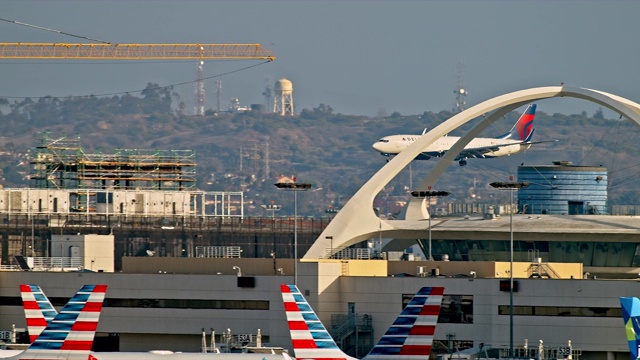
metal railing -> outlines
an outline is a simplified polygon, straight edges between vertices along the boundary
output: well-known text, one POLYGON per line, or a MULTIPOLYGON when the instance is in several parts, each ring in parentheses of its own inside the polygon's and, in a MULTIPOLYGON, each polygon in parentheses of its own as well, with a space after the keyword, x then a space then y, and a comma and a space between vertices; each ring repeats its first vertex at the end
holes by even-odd
POLYGON ((53 271, 60 270, 65 271, 82 269, 83 264, 81 257, 33 257, 33 263, 32 270, 36 270, 53 271))
POLYGON ((197 258, 241 258, 242 249, 238 246, 196 246, 195 252, 197 258))

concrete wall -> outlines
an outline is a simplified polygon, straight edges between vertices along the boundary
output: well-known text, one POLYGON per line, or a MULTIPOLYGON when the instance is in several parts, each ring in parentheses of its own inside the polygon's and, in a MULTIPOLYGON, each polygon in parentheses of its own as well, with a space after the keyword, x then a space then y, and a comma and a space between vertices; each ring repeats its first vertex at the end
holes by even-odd
MULTIPOLYGON (((97 331, 103 333, 117 333, 121 336, 120 351, 145 351, 153 349, 199 352, 201 339, 201 329, 215 328, 217 335, 229 328, 236 334, 256 334, 259 328, 263 336, 268 336, 270 345, 291 347, 279 284, 292 282, 291 276, 256 277, 255 288, 239 288, 236 275, 127 274, 117 273, 65 273, 43 272, 0 272, 0 296, 20 299, 19 284, 41 284, 46 296, 70 298, 83 284, 108 284, 106 299, 190 299, 241 300, 265 300, 269 302, 269 310, 168 309, 139 307, 135 308, 105 307, 102 312, 97 331)), ((18 327, 26 327, 22 305, 0 307, 0 329, 8 331, 13 323, 18 327)))
MULTIPOLYGON (((422 267, 427 277, 431 275, 434 268, 440 276, 471 276, 471 272, 475 272, 477 278, 509 278, 510 262, 454 261, 388 261, 388 271, 389 275, 395 275, 405 273, 418 277, 419 267, 422 267)), ((583 277, 583 265, 580 263, 543 263, 552 269, 560 278, 567 279, 578 279, 583 277)), ((531 262, 513 262, 514 278, 528 278, 530 275, 531 262)))
MULTIPOLYGON (((154 349, 167 349, 179 351, 198 351, 202 329, 214 328, 218 334, 228 327, 235 333, 255 333, 259 327, 272 346, 291 347, 280 292, 280 284, 293 284, 293 276, 256 275, 254 288, 238 288, 236 275, 229 267, 235 259, 222 259, 228 261, 225 275, 101 273, 5 272, 0 272, 0 297, 14 297, 18 304, 0 307, 0 330, 10 329, 12 323, 24 328, 24 314, 19 303, 18 285, 24 283, 40 284, 47 295, 54 297, 70 297, 82 284, 101 283, 109 285, 106 299, 169 299, 264 300, 269 302, 269 310, 181 309, 174 308, 104 307, 98 330, 104 333, 117 333, 121 335, 121 351, 140 351, 154 349)), ((498 307, 509 305, 509 293, 499 290, 500 279, 437 277, 343 276, 342 262, 327 262, 303 262, 299 264, 298 286, 325 325, 329 327, 332 314, 346 314, 348 303, 354 303, 356 313, 372 315, 375 339, 379 339, 401 310, 403 294, 411 295, 424 286, 445 286, 445 295, 464 295, 473 297, 473 324, 438 323, 435 339, 444 342, 449 334, 459 340, 471 340, 477 345, 481 342, 497 347, 507 346, 509 336, 509 316, 498 314, 498 307)), ((525 316, 516 314, 514 318, 514 341, 517 347, 527 338, 532 345, 542 339, 547 347, 565 346, 568 340, 572 340, 574 348, 583 350, 583 360, 605 357, 605 351, 629 356, 622 318, 601 317, 525 316)), ((518 279, 519 289, 514 295, 514 304, 518 306, 595 307, 619 308, 619 297, 640 295, 640 282, 631 280, 537 279, 518 279)), ((250 276, 254 268, 249 262, 242 265, 243 275, 250 276)))
POLYGON ((167 273, 192 274, 205 274, 236 275, 237 271, 233 270, 233 266, 239 266, 244 276, 279 275, 278 269, 281 268, 284 275, 293 275, 293 259, 268 259, 262 258, 258 259, 248 258, 220 258, 166 257, 123 257, 122 260, 123 267, 122 271, 126 273, 147 274, 167 273))

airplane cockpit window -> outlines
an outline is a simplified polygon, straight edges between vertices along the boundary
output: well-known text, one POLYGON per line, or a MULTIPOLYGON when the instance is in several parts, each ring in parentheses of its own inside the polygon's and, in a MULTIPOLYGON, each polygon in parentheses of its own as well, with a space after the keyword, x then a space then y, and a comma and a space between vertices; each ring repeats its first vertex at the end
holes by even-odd
POLYGON ((388 139, 380 139, 379 142, 386 143, 390 142, 389 141, 388 139))

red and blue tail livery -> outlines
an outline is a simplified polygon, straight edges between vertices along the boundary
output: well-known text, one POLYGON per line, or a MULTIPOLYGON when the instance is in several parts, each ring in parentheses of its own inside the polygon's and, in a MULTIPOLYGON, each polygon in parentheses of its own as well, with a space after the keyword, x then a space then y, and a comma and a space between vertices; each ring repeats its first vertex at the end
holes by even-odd
POLYGON ((410 359, 427 358, 431 352, 432 344, 442 300, 444 287, 422 287, 407 305, 400 315, 366 357, 368 359, 410 359))
POLYGON ((630 359, 635 360, 640 358, 640 299, 633 297, 620 297, 620 301, 621 305, 626 335, 630 352, 630 359))
POLYGON ((508 139, 517 140, 525 142, 529 142, 530 141, 534 131, 533 123, 535 116, 537 105, 535 104, 530 104, 514 125, 510 131, 510 132, 497 138, 502 139, 508 139))
MULTIPOLYGON (((444 288, 440 287, 424 287, 415 295, 392 325, 364 359, 379 359, 400 360, 425 359, 430 355, 432 343, 443 294, 444 288)), ((333 360, 355 360, 339 348, 308 303, 295 285, 281 285, 281 290, 296 359, 333 360)))
MULTIPOLYGON (((19 355, 18 359, 81 359, 85 360, 89 357, 95 334, 107 287, 106 285, 84 285, 71 299, 55 317, 50 321, 25 352, 19 355)), ((31 307, 36 307, 31 302, 31 307)))
POLYGON ((54 319, 57 314, 57 312, 42 290, 38 285, 30 285, 22 284, 20 287, 27 327, 31 344, 35 340, 46 327, 50 321, 54 319))
POLYGON ((296 359, 353 359, 342 352, 321 322, 306 300, 295 285, 286 285, 282 284, 281 289, 282 295, 293 347, 296 359))

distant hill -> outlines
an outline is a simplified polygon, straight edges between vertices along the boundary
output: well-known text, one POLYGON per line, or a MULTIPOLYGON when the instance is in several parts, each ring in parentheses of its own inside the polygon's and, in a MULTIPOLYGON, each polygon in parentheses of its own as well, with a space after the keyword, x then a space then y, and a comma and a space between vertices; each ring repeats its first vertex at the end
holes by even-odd
MULTIPOLYGON (((29 169, 26 153, 35 145, 38 132, 47 131, 53 136, 79 137, 87 152, 113 153, 116 148, 139 149, 191 149, 196 151, 198 164, 198 188, 205 190, 245 191, 245 198, 253 202, 247 214, 267 215, 258 205, 274 202, 283 205, 281 215, 291 214, 293 205, 290 194, 278 191, 273 185, 277 177, 295 175, 299 180, 313 183, 313 190, 300 196, 300 214, 319 215, 330 207, 338 208, 385 163, 385 159, 370 147, 380 137, 392 134, 420 134, 424 128, 432 128, 452 115, 446 111, 409 115, 394 114, 384 118, 374 118, 336 114, 326 105, 304 110, 296 117, 282 117, 271 114, 214 112, 209 110, 204 117, 189 116, 173 110, 171 94, 166 90, 155 90, 152 83, 140 99, 130 95, 108 98, 47 98, 9 103, 6 99, 0 99, 0 166, 3 175, 0 183, 6 187, 27 186, 29 169)), ((543 101, 538 107, 533 141, 554 140, 558 142, 535 145, 528 151, 508 158, 488 159, 470 159, 466 168, 453 163, 436 186, 453 194, 446 200, 459 202, 484 201, 506 196, 488 187, 488 182, 504 180, 515 174, 519 164, 549 164, 555 160, 566 160, 578 165, 605 166, 610 172, 610 204, 640 204, 640 182, 635 181, 640 171, 640 149, 637 145, 640 128, 627 121, 602 118, 600 112, 591 117, 584 113, 575 115, 545 114, 543 101)), ((436 161, 413 161, 378 197, 376 203, 385 206, 398 199, 405 199, 409 190, 418 184, 436 161)), ((520 114, 513 112, 486 130, 483 136, 495 136, 507 132, 520 114)), ((467 124, 458 134, 463 133, 473 125, 467 124)))

